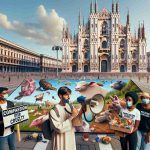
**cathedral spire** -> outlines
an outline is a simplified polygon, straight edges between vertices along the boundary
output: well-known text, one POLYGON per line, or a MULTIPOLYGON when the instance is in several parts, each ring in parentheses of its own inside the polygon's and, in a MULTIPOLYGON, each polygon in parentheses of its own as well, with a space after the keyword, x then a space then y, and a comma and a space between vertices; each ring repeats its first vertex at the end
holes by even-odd
POLYGON ((117 0, 116 5, 116 13, 119 13, 119 4, 118 0, 117 0))
POLYGON ((69 27, 67 25, 66 33, 67 31, 67 37, 69 40, 70 36, 69 27))
POLYGON ((145 30, 144 21, 143 21, 142 34, 142 38, 145 39, 145 30))
POLYGON ((81 9, 79 12, 79 25, 81 25, 81 9))
POLYGON ((93 13, 93 1, 91 1, 90 8, 90 13, 93 13))
POLYGON ((138 35, 139 40, 141 37, 141 29, 140 22, 139 22, 138 35))
POLYGON ((127 25, 131 24, 130 23, 130 18, 129 11, 128 9, 127 20, 127 25))
POLYGON ((95 13, 99 12, 98 11, 98 5, 97 0, 95 0, 95 13))
POLYGON ((84 23, 84 16, 83 19, 83 28, 85 24, 84 23))
POLYGON ((63 28, 62 35, 63 33, 63 38, 65 38, 65 26, 63 22, 63 28))
POLYGON ((76 39, 75 30, 74 33, 73 41, 75 44, 76 39))
POLYGON ((114 0, 112 0, 112 13, 114 13, 114 0))
POLYGON ((136 41, 137 38, 137 34, 136 36, 137 33, 135 28, 134 34, 134 38, 136 41))

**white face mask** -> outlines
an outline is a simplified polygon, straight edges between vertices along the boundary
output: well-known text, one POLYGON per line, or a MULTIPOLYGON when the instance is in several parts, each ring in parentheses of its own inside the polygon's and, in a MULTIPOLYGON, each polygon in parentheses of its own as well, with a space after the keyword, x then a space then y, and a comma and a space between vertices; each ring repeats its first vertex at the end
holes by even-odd
POLYGON ((142 99, 142 104, 146 105, 149 104, 150 100, 148 99, 142 99))
POLYGON ((127 101, 127 107, 132 107, 133 104, 132 101, 127 101))

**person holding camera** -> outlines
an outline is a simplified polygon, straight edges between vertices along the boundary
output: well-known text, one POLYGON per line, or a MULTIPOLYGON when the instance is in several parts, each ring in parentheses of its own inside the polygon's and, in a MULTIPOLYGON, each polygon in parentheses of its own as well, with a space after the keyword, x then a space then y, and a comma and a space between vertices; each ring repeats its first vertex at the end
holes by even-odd
POLYGON ((54 131, 52 139, 52 145, 51 150, 76 150, 75 134, 75 130, 73 126, 72 121, 79 113, 77 109, 75 109, 72 105, 72 109, 68 104, 70 99, 71 91, 68 87, 60 87, 58 90, 58 95, 60 99, 60 100, 59 104, 55 105, 55 106, 50 112, 50 121, 52 124, 54 131))

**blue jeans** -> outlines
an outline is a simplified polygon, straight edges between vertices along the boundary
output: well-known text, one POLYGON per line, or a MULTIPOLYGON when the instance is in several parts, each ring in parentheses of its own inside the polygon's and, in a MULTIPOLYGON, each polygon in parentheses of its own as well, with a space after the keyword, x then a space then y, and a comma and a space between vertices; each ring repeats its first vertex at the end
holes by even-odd
POLYGON ((5 146, 6 142, 8 142, 9 148, 9 150, 16 150, 15 145, 15 134, 13 131, 13 133, 9 135, 4 137, 0 136, 0 150, 5 150, 5 146))
POLYGON ((149 143, 145 143, 144 139, 145 139, 147 133, 143 132, 138 130, 137 133, 138 138, 137 145, 137 149, 135 150, 150 150, 150 141, 149 143))

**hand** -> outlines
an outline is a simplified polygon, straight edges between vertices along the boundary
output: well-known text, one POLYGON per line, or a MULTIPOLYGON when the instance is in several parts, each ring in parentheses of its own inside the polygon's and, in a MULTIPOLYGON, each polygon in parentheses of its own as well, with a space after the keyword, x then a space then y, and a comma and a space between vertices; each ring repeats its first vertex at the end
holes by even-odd
POLYGON ((79 111, 75 108, 73 108, 71 116, 74 118, 78 115, 79 111))
POLYGON ((83 104, 81 110, 82 108, 82 112, 85 113, 87 109, 86 106, 86 104, 83 104))
POLYGON ((150 142, 150 135, 148 134, 147 134, 144 140, 147 144, 148 143, 150 142))
POLYGON ((118 110, 118 112, 121 108, 120 101, 119 103, 119 98, 115 95, 114 97, 110 96, 110 98, 112 101, 112 106, 114 110, 118 110))

